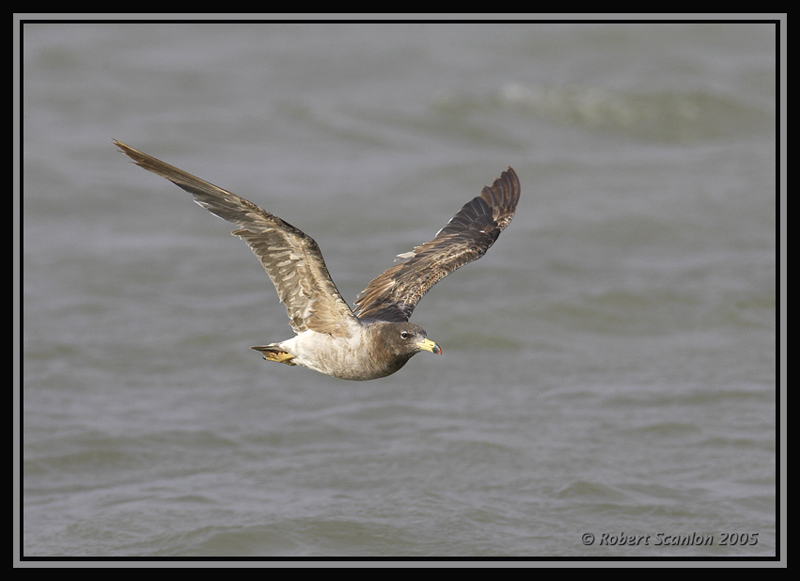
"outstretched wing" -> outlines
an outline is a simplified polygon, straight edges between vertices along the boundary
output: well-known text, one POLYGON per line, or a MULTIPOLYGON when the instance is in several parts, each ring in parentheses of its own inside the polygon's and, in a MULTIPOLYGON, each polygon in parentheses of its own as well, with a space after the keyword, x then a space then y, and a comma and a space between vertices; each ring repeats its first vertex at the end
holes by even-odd
POLYGON ((440 280, 462 266, 483 256, 510 222, 514 214, 520 195, 520 184, 516 174, 510 166, 490 187, 484 187, 481 194, 466 204, 433 239, 417 247, 411 252, 399 255, 405 261, 390 268, 370 282, 355 301, 355 314, 361 319, 381 319, 395 321, 407 321, 418 302, 427 291, 440 280))
POLYGON ((327 269, 317 243, 303 232, 247 200, 122 143, 114 140, 115 145, 139 166, 171 181, 194 196, 196 202, 214 214, 238 226, 232 233, 246 241, 261 263, 275 286, 281 301, 285 304, 292 328, 297 334, 307 329, 339 336, 348 334, 352 326, 359 323, 337 289, 327 269))

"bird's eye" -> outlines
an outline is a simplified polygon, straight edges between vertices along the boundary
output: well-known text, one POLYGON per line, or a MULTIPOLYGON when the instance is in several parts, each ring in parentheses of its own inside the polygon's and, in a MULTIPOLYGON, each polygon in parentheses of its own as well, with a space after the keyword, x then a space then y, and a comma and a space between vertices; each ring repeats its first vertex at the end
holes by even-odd
POLYGON ((406 339, 409 337, 409 333, 408 332, 404 330, 405 331, 401 331, 401 338, 406 339))

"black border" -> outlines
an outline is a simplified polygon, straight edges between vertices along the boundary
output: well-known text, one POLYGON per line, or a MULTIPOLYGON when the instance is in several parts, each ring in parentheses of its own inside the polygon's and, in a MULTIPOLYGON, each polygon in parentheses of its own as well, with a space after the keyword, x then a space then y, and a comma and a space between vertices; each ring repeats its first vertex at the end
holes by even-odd
POLYGON ((216 15, 200 15, 193 18, 182 17, 155 19, 141 18, 125 19, 103 18, 19 18, 19 142, 14 144, 19 152, 19 174, 20 210, 19 271, 19 399, 19 506, 14 508, 19 511, 18 554, 13 557, 21 562, 70 563, 167 563, 210 562, 231 563, 280 562, 339 563, 355 562, 372 563, 441 562, 551 563, 555 562, 596 563, 651 562, 660 563, 781 562, 782 556, 781 487, 782 483, 781 412, 784 401, 781 397, 782 367, 781 350, 782 346, 781 275, 781 190, 784 185, 781 164, 783 154, 781 125, 782 119, 781 66, 781 19, 746 16, 739 18, 669 18, 665 19, 623 18, 552 19, 545 18, 517 19, 494 15, 477 15, 473 18, 398 18, 353 18, 221 19, 216 15), (573 556, 463 557, 412 556, 406 557, 356 556, 245 557, 217 556, 186 557, 180 556, 133 556, 127 557, 105 556, 24 556, 23 551, 23 447, 22 443, 23 423, 22 371, 23 367, 22 340, 23 333, 22 308, 22 259, 23 203, 24 196, 22 144, 24 140, 23 113, 23 64, 24 25, 31 24, 224 24, 446 24, 657 24, 771 24, 775 27, 776 83, 776 169, 776 350, 776 531, 775 556, 708 556, 618 556, 573 556))

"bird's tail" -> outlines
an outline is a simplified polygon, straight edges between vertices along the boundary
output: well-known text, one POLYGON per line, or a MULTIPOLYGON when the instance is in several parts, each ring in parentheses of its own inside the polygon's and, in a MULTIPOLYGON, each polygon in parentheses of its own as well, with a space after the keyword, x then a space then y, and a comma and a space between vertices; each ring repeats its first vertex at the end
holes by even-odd
POLYGON ((287 352, 280 347, 279 344, 274 343, 264 346, 253 346, 251 349, 262 352, 264 360, 274 361, 292 366, 297 365, 292 361, 295 356, 287 352))

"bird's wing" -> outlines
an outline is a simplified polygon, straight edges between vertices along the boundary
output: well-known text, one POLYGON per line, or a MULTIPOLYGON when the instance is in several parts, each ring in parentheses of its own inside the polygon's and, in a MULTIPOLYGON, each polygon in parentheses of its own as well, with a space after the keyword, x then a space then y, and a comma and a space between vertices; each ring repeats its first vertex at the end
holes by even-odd
POLYGON ((514 214, 520 195, 520 184, 516 174, 510 166, 490 187, 484 187, 481 194, 466 204, 433 239, 417 247, 411 252, 399 255, 405 261, 388 269, 369 283, 355 301, 355 315, 362 319, 377 319, 404 321, 410 317, 416 305, 423 295, 440 280, 462 266, 483 256, 510 222, 514 214))
POLYGON ((247 200, 133 148, 115 140, 115 145, 139 166, 165 178, 192 194, 197 203, 219 217, 240 227, 231 233, 245 240, 260 261, 275 286, 281 301, 285 304, 292 328, 297 334, 308 329, 337 336, 349 334, 358 321, 336 287, 328 271, 317 243, 305 233, 247 200))

